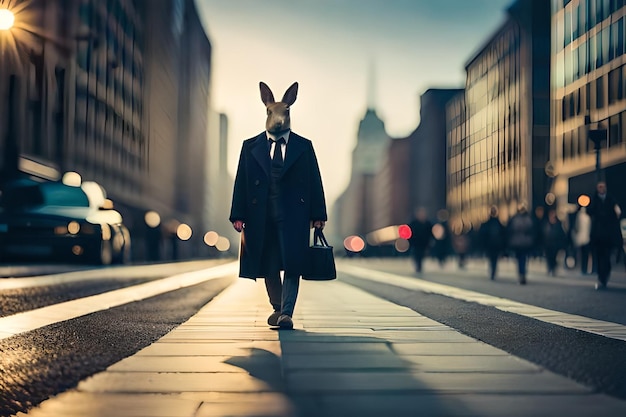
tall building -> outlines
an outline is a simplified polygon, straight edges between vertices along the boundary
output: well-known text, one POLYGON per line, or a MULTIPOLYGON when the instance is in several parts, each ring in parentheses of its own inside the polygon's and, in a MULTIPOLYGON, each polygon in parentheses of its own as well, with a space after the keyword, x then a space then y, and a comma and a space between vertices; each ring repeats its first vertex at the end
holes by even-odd
POLYGON ((352 169, 349 183, 345 191, 337 200, 335 204, 335 216, 336 220, 333 232, 341 237, 352 235, 364 236, 375 228, 374 222, 376 206, 373 202, 376 197, 375 178, 385 159, 389 138, 385 130, 384 123, 373 108, 368 108, 363 118, 360 122, 357 137, 357 143, 352 155, 352 169))
POLYGON ((517 210, 518 204, 526 204, 529 208, 543 205, 549 188, 549 179, 545 171, 549 156, 550 124, 550 4, 544 0, 518 0, 509 7, 506 21, 466 65, 465 95, 463 100, 455 99, 448 109, 448 133, 451 176, 448 193, 451 225, 457 229, 473 227, 486 220, 490 205, 499 205, 501 215, 506 219, 517 210))
POLYGON ((411 197, 409 214, 413 214, 415 207, 424 207, 432 218, 440 210, 446 208, 447 170, 447 161, 446 157, 447 145, 446 104, 462 90, 458 89, 440 89, 430 88, 420 96, 420 123, 416 130, 409 136, 411 161, 409 172, 410 178, 410 186, 409 193, 411 197))
POLYGON ((626 204, 626 189, 622 184, 626 174, 626 35, 625 30, 626 8, 624 1, 593 0, 552 0, 552 55, 553 88, 552 93, 553 115, 552 142, 550 150, 551 168, 555 176, 553 190, 561 206, 576 202, 580 194, 593 194, 597 179, 606 179, 610 192, 616 196, 622 205, 626 204), (600 170, 595 169, 599 158, 600 170))
POLYGON ((446 107, 447 133, 447 191, 446 202, 448 210, 452 220, 452 224, 456 233, 463 231, 464 225, 469 225, 472 223, 467 216, 469 212, 466 208, 466 201, 468 189, 462 185, 467 181, 469 172, 467 160, 469 155, 467 152, 467 146, 465 89, 451 98, 446 107))
POLYGON ((188 223, 195 232, 191 241, 178 245, 177 254, 181 257, 195 256, 203 243, 205 176, 210 90, 211 45, 199 19, 193 0, 61 0, 52 2, 41 0, 16 1, 10 3, 17 10, 15 28, 0 34, 2 58, 0 65, 0 149, 2 153, 0 183, 11 177, 28 176, 42 180, 57 180, 66 171, 77 171, 85 181, 95 181, 104 187, 132 232, 134 259, 143 259, 145 223, 144 214, 149 210, 157 211, 165 224, 188 223))

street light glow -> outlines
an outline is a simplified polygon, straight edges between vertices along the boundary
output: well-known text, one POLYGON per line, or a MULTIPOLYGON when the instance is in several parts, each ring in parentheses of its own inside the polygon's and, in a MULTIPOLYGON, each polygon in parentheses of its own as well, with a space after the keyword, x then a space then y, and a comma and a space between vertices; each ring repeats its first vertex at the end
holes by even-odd
POLYGON ((15 18, 14 13, 9 10, 5 8, 1 9, 0 10, 0 30, 8 30, 12 28, 14 24, 15 18))

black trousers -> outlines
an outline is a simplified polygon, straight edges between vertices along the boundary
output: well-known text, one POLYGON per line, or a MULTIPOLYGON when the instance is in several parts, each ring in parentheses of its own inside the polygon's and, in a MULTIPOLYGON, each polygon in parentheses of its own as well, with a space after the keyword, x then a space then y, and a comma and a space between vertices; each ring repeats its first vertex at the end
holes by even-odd
POLYGON ((489 267, 490 279, 495 279, 497 272, 497 265, 499 258, 500 254, 499 251, 488 251, 487 254, 488 259, 489 263, 489 267))
POLYGON ((594 250, 596 258, 597 266, 598 281, 602 284, 606 285, 609 279, 611 271, 611 255, 613 248, 613 246, 609 244, 600 242, 594 244, 594 250))
POLYGON ((413 248, 412 249, 412 253, 415 266, 416 272, 421 272, 422 270, 423 258, 424 258, 426 249, 421 247, 415 247, 413 248))
POLYGON ((264 269, 268 271, 265 280, 265 284, 270 303, 274 310, 286 315, 293 316, 299 288, 300 276, 284 270, 284 262, 285 246, 282 238, 283 234, 284 222, 275 220, 272 216, 269 216, 267 221, 263 257, 266 266, 264 269), (284 271, 282 279, 280 272, 284 271))

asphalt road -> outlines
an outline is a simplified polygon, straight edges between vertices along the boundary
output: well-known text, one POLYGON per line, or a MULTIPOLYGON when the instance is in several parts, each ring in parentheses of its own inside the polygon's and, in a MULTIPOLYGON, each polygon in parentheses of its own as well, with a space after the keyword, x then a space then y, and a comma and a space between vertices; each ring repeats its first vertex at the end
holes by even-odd
MULTIPOLYGON (((543 322, 523 316, 502 311, 495 308, 438 295, 411 290, 340 274, 339 279, 381 297, 409 308, 425 316, 447 325, 465 334, 588 386, 597 391, 626 400, 626 360, 624 342, 543 322)), ((561 311, 558 307, 567 306, 573 313, 590 317, 585 312, 590 310, 601 319, 617 316, 621 308, 621 322, 624 322, 624 302, 626 293, 622 291, 599 293, 583 287, 562 288, 550 289, 546 286, 535 284, 535 288, 525 292, 529 287, 521 288, 512 283, 504 284, 500 288, 487 280, 484 285, 491 286, 488 291, 479 291, 483 284, 468 284, 469 277, 460 274, 447 274, 446 279, 438 279, 452 285, 461 281, 461 287, 500 296, 513 295, 517 300, 534 305, 545 304, 549 308, 561 311), (594 297, 608 295, 620 299, 616 306, 594 297), (604 311, 602 306, 607 307, 609 312, 604 311), (540 304, 533 301, 539 298, 540 304)))
POLYGON ((0 416, 7 416, 26 410, 51 396, 76 386, 80 380, 102 370, 152 343, 186 320, 230 284, 233 278, 219 278, 201 284, 77 318, 11 337, 0 341, 0 416))

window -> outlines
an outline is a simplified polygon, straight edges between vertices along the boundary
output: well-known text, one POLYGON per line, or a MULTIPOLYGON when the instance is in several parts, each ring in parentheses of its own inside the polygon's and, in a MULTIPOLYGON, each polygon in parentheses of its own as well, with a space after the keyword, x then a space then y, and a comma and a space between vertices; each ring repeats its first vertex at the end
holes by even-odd
POLYGON ((609 147, 615 146, 620 143, 620 119, 618 114, 609 118, 609 131, 608 133, 609 135, 608 141, 609 139, 609 147))
POLYGON ((599 109, 604 108, 605 104, 604 78, 604 76, 599 78, 598 78, 595 83, 596 83, 596 108, 599 109))
POLYGON ((591 35, 588 42, 589 49, 588 56, 589 62, 588 69, 588 73, 594 71, 597 67, 597 63, 596 40, 596 35, 591 35))
POLYGON ((616 53, 616 57, 623 55, 625 51, 624 44, 624 17, 623 17, 618 20, 617 24, 617 28, 616 53))
POLYGON ((622 67, 613 70, 609 73, 608 78, 608 87, 609 105, 614 103, 622 98, 622 67))
POLYGON ((589 71, 589 62, 587 50, 588 45, 586 41, 581 43, 580 43, 577 50, 579 57, 578 59, 580 68, 579 72, 579 76, 585 76, 589 71))
POLYGON ((600 68, 604 63, 603 58, 603 31, 598 31, 595 38, 596 40, 596 46, 595 53, 596 65, 594 69, 600 68))
POLYGON ((570 158, 571 154, 571 132, 565 132, 563 137, 562 148, 562 157, 564 160, 570 158))
POLYGON ((610 26, 605 27, 601 32, 602 36, 602 65, 607 64, 612 58, 610 57, 611 43, 611 33, 610 26))
POLYGON ((580 4, 576 4, 573 10, 572 17, 572 29, 573 39, 577 39, 580 35, 580 4))
POLYGON ((572 56, 573 64, 572 62, 573 72, 573 78, 574 80, 578 80, 581 75, 580 66, 581 68, 578 51, 577 49, 573 49, 572 52, 572 56))
POLYGON ((616 56, 620 56, 617 53, 617 41, 619 36, 618 35, 618 26, 617 22, 616 22, 611 25, 610 38, 609 60, 613 60, 616 56))
POLYGON ((572 16, 571 9, 566 9, 564 15, 564 45, 566 46, 571 43, 572 39, 572 16))
POLYGON ((587 3, 587 14, 586 12, 587 20, 587 31, 594 27, 596 24, 596 0, 589 0, 585 3, 587 3))

